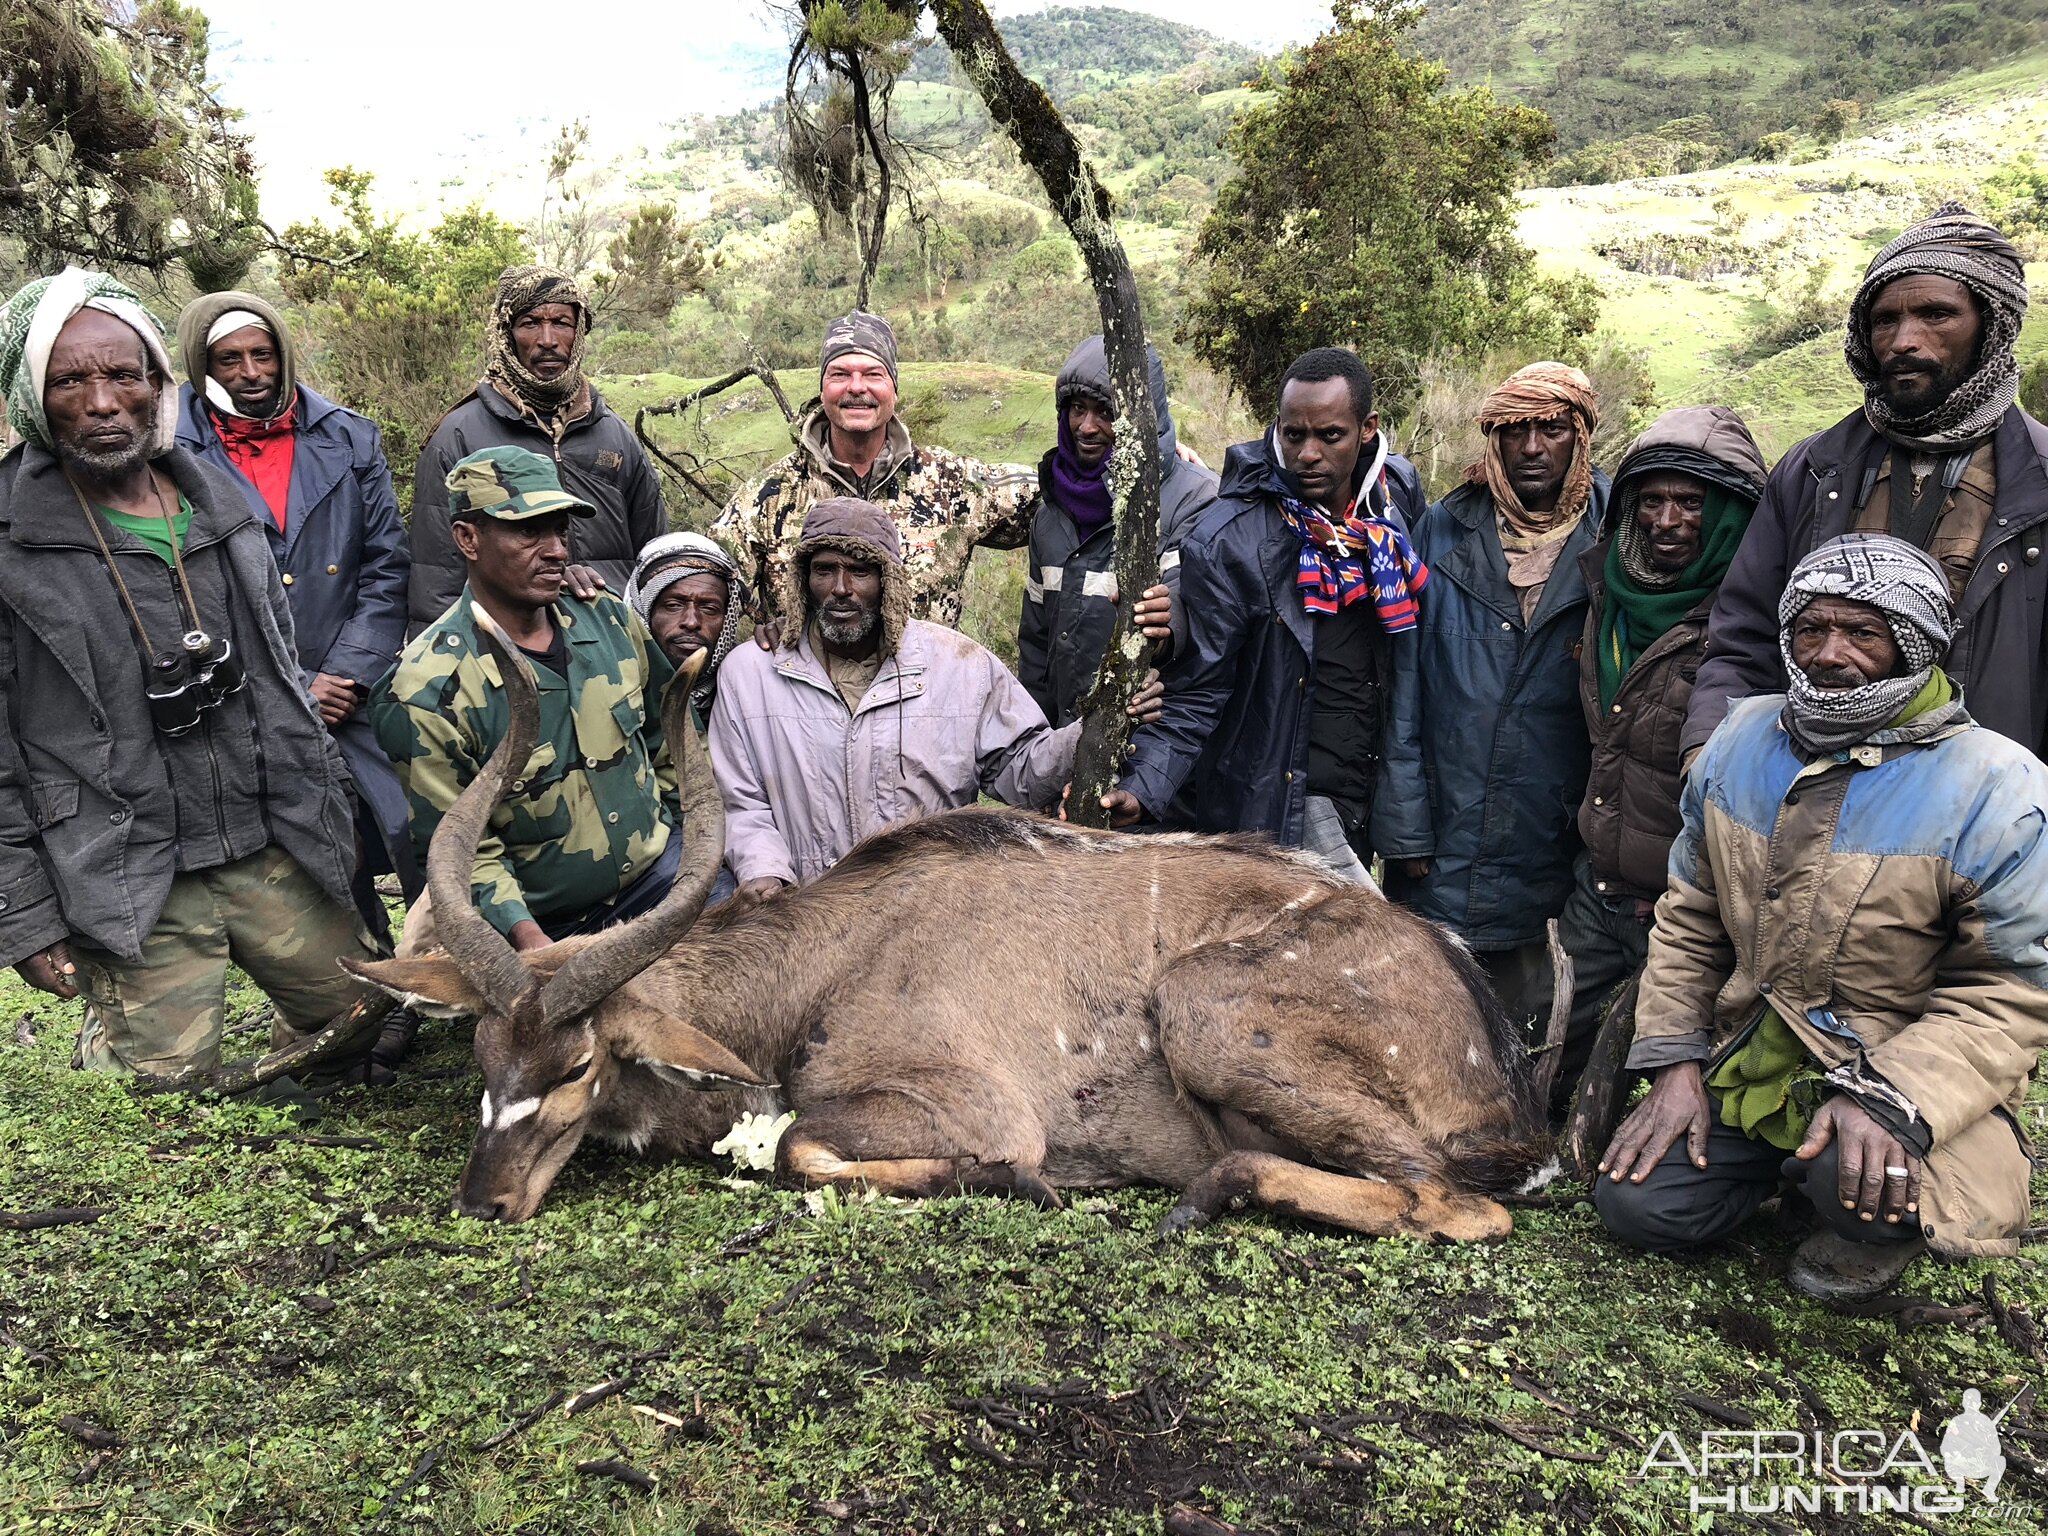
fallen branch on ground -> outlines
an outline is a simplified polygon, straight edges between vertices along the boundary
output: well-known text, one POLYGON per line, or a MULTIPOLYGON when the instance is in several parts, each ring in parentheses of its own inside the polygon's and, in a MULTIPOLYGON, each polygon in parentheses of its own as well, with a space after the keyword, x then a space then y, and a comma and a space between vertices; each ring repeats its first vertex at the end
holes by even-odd
POLYGON ((107 1214, 106 1208, 54 1208, 36 1212, 18 1213, 0 1212, 0 1230, 23 1231, 94 1222, 107 1214))
POLYGON ((1186 1504, 1175 1504, 1167 1514, 1165 1525, 1166 1536, 1249 1536, 1248 1528, 1232 1524, 1186 1504))
POLYGON ((1999 1294, 1996 1277, 1987 1273, 1983 1278, 1982 1294, 2001 1337, 2010 1347, 2038 1363, 2048 1362, 2033 1320, 2024 1307, 2006 1303, 1999 1294))
POLYGON ((176 1092, 226 1096, 242 1093, 298 1071, 343 1057, 366 1042, 380 1029, 384 1017, 395 1005, 395 1000, 380 992, 367 995, 318 1032, 263 1056, 215 1068, 192 1067, 169 1075, 139 1074, 129 1081, 131 1089, 142 1096, 176 1092))
POLYGON ((657 1485, 653 1477, 624 1461, 614 1458, 601 1458, 578 1463, 576 1469, 580 1474, 612 1479, 642 1492, 653 1492, 657 1485))
POLYGON ((624 1392, 632 1383, 631 1376, 620 1376, 585 1389, 571 1397, 564 1406, 564 1417, 574 1417, 624 1392))
POLYGON ((1546 1457, 1584 1464, 1599 1465, 1610 1459, 1606 1454, 1571 1450, 1549 1444, 1521 1431, 1494 1416, 1481 1416, 1481 1421, 1486 1427, 1535 1453, 1546 1457))
POLYGON ((59 1416, 56 1422, 60 1428, 85 1445, 100 1450, 114 1450, 122 1448, 127 1443, 120 1435, 80 1416, 67 1414, 59 1416))
POLYGON ((554 1393, 537 1407, 522 1415, 497 1433, 476 1444, 474 1448, 477 1452, 489 1451, 529 1429, 553 1409, 563 1403, 569 1395, 566 1389, 554 1393))

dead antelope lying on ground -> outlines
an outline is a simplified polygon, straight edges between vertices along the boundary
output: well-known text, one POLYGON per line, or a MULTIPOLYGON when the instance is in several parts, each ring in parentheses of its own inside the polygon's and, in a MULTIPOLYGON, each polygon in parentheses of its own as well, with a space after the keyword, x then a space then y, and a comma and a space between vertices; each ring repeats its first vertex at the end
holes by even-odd
POLYGON ((1365 1233, 1499 1239, 1512 1219, 1493 1198, 1537 1179, 1551 1148, 1516 1033, 1468 956, 1434 926, 1330 876, 1317 860, 1250 841, 1087 832, 1023 813, 963 810, 904 825, 865 842, 817 882, 750 911, 729 903, 698 918, 722 852, 722 813, 704 749, 679 711, 691 678, 671 689, 668 740, 681 748, 683 870, 660 908, 613 930, 520 955, 471 905, 469 872, 487 818, 532 751, 538 712, 530 671, 497 646, 514 722, 506 739, 443 821, 430 849, 429 882, 443 954, 350 967, 418 1007, 479 1016, 474 1043, 487 1089, 457 1208, 477 1218, 527 1219, 586 1133, 650 1153, 704 1155, 743 1110, 799 1112, 778 1150, 778 1176, 803 1185, 862 1184, 900 1195, 996 1189, 1057 1205, 1057 1190, 1154 1182, 1183 1192, 1165 1228, 1196 1227, 1241 1201, 1365 1233))

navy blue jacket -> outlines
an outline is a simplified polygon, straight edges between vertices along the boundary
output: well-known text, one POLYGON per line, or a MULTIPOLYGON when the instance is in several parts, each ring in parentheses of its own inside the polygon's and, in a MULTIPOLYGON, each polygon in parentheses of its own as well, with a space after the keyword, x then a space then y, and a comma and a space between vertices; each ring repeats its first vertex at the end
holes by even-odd
MULTIPOLYGON (((1229 449, 1217 498, 1182 545, 1180 568, 1187 637, 1162 672, 1167 691, 1161 719, 1135 733, 1133 765, 1121 784, 1153 818, 1207 833, 1256 832, 1289 846, 1302 842, 1314 669, 1315 621, 1303 608, 1298 585, 1301 544, 1278 510, 1277 497, 1294 492, 1268 437, 1229 449)), ((1425 503, 1418 474, 1405 459, 1391 454, 1386 465, 1391 519, 1408 528, 1425 503)), ((1413 634, 1390 637, 1396 698, 1417 654, 1413 634)), ((1371 832, 1378 841, 1381 808, 1376 804, 1371 832)))
MULTIPOLYGON (((294 454, 285 525, 281 531, 258 490, 236 469, 203 403, 189 384, 182 386, 178 442, 234 481, 268 538, 272 557, 281 574, 304 682, 321 672, 348 678, 369 691, 391 669, 404 642, 410 557, 379 430, 367 419, 300 385, 294 454)), ((361 799, 374 818, 392 864, 411 895, 419 888, 403 790, 373 734, 364 708, 332 732, 361 799)))
POLYGON ((1389 859, 1428 857, 1432 872, 1418 881, 1389 870, 1388 894, 1459 934, 1477 952, 1508 949, 1544 936, 1546 920, 1562 911, 1578 846, 1576 815, 1589 773, 1590 744, 1579 696, 1579 668, 1588 592, 1579 556, 1598 541, 1609 493, 1608 477, 1596 470, 1589 513, 1565 544, 1530 623, 1525 625, 1508 573, 1489 490, 1484 484, 1466 483, 1429 508, 1419 523, 1414 543, 1433 574, 1422 604, 1417 688, 1395 688, 1387 759, 1395 798, 1409 814, 1400 838, 1379 845, 1389 859))

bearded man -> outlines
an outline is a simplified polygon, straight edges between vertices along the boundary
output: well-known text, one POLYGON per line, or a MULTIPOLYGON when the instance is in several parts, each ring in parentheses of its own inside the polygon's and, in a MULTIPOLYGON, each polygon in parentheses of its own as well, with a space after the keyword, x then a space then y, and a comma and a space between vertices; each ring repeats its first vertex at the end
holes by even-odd
MULTIPOLYGON (((710 531, 740 555, 744 572, 765 605, 776 603, 811 506, 829 498, 856 498, 881 507, 896 525, 909 617, 950 627, 959 623, 964 582, 975 548, 1016 549, 1027 543, 1037 480, 1024 466, 987 464, 914 442, 897 412, 899 377, 897 338, 885 318, 857 310, 829 324, 821 350, 819 395, 801 413, 793 429, 797 448, 734 498, 710 531)), ((762 649, 774 649, 784 622, 803 623, 802 609, 795 614, 772 614, 755 632, 762 649)))
POLYGON ((551 460, 563 490, 593 510, 573 524, 565 587, 574 598, 587 600, 600 590, 623 593, 638 551, 667 528, 657 476, 628 424, 611 410, 583 372, 591 317, 573 277, 552 267, 511 267, 502 274, 485 338, 487 359, 484 377, 438 424, 418 463, 411 524, 413 562, 408 602, 408 635, 414 636, 441 617, 463 587, 468 569, 451 535, 446 483, 455 463, 482 449, 513 445, 551 460))
POLYGON ((290 328, 275 308, 251 292, 227 291, 196 298, 181 314, 177 331, 187 379, 180 392, 178 443, 233 478, 269 541, 291 612, 302 673, 350 771, 359 798, 356 903, 373 933, 385 933, 389 926, 372 880, 379 874, 396 874, 408 902, 423 889, 423 875, 413 856, 404 791, 376 739, 365 708, 370 692, 394 663, 404 640, 410 553, 377 425, 299 383, 290 328))
POLYGON ((1787 1274, 1793 1287, 1825 1300, 1862 1300, 1892 1282, 1924 1248, 1958 1259, 2014 1255, 2029 1219, 2030 1155, 2017 1118, 2048 1033, 2048 770, 2027 750, 1976 724, 1941 664, 1952 643, 1951 574, 1936 558, 1890 535, 1847 534, 1799 561, 1779 602, 1780 652, 1790 691, 1738 701, 1688 775, 1667 890, 1658 903, 1627 1065, 1655 1075, 1652 1090, 1612 1138, 1593 1191, 1602 1220, 1622 1241, 1659 1252, 1711 1242, 1733 1231, 1787 1180, 1810 1200, 1818 1220, 1787 1274))
POLYGON ((2048 751, 2048 564, 2042 557, 2048 526, 2048 429, 2018 408, 2015 344, 2029 300, 2022 257, 2004 235, 1957 203, 1948 203, 1889 243, 1871 260, 1846 322, 1845 357, 1867 396, 1862 409, 1792 449, 1774 468, 1748 534, 1717 600, 1684 734, 1688 755, 1703 744, 1739 696, 1784 688, 1774 612, 1789 570, 1806 552, 1849 530, 1889 532, 1932 554, 1949 576, 1956 637, 1947 670, 1966 690, 1973 719, 2041 756, 2048 751))
POLYGON ((1416 529, 1415 550, 1438 577, 1422 607, 1417 687, 1396 692, 1388 752, 1388 774, 1407 816, 1401 839, 1386 846, 1389 895, 1454 931, 1468 944, 1514 1015, 1527 1020, 1549 1004, 1550 980, 1545 928, 1569 895, 1577 839, 1572 817, 1585 787, 1590 748, 1578 698, 1578 654, 1590 596, 1579 558, 1600 538, 1609 481, 1590 462, 1599 399, 1580 370, 1547 360, 1522 368, 1486 397, 1478 417, 1486 447, 1461 486, 1427 510, 1416 529))
POLYGON ((73 268, 23 287, 0 314, 0 383, 19 444, 0 461, 0 958, 40 991, 87 1000, 74 1064, 98 1071, 163 1073, 218 1063, 228 964, 239 965, 276 1004, 275 1044, 317 1031, 365 995, 336 963, 379 954, 350 903, 356 825, 347 770, 304 685, 289 610, 265 528, 238 484, 176 443, 177 391, 160 327, 131 290, 106 275, 73 268))
MULTIPOLYGON (((1021 807, 1044 810, 1056 805, 1069 776, 1081 721, 1053 730, 1032 698, 996 657, 965 635, 909 616, 911 596, 895 522, 886 509, 854 498, 831 498, 811 507, 785 574, 779 609, 796 620, 774 652, 743 645, 726 660, 711 718, 709 751, 726 810, 727 860, 742 902, 756 903, 816 878, 864 838, 904 819, 974 804, 983 793, 1021 807)), ((1157 717, 1156 674, 1129 706, 1134 719, 1157 717)))

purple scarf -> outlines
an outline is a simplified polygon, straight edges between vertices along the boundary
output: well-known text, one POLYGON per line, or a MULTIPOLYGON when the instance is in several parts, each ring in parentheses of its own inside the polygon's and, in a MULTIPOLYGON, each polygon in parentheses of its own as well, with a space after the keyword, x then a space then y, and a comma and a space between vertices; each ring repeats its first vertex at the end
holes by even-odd
POLYGON ((1110 520, 1112 514, 1111 495, 1106 479, 1107 457, 1093 469, 1084 469, 1079 462, 1064 409, 1059 414, 1057 443, 1053 466, 1053 482, 1060 505, 1072 516, 1084 541, 1110 520))

